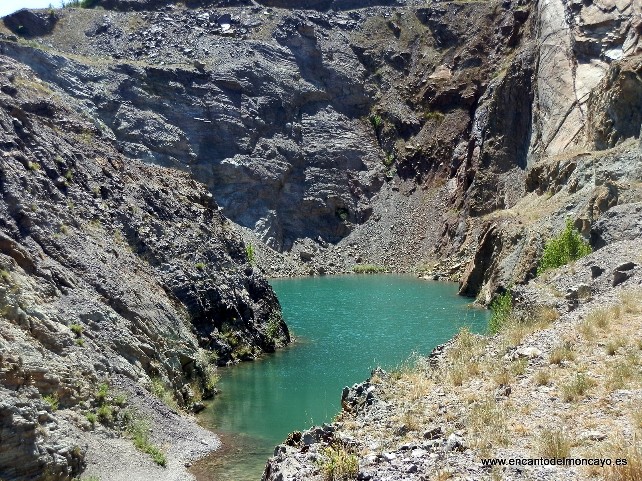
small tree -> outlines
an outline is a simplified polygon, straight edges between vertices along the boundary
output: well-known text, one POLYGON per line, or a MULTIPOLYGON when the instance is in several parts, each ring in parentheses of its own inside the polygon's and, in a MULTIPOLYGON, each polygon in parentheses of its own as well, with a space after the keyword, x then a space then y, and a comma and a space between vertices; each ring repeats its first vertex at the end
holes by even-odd
POLYGON ((573 226, 571 219, 567 219, 564 231, 557 236, 549 240, 545 245, 543 254, 537 269, 537 276, 548 270, 560 267, 587 255, 592 252, 590 245, 585 241, 581 235, 573 226))

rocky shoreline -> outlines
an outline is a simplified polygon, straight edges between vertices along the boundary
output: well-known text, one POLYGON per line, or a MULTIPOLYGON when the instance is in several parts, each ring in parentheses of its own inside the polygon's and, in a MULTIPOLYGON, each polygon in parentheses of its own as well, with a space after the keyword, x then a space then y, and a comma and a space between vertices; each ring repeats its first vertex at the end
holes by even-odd
POLYGON ((373 371, 371 379, 343 390, 342 399, 343 410, 333 423, 290 435, 286 443, 277 447, 264 472, 263 481, 323 480, 328 479, 386 480, 465 479, 546 480, 619 479, 615 468, 519 467, 485 467, 481 459, 524 459, 545 457, 608 458, 631 456, 629 461, 635 464, 636 434, 641 427, 636 406, 642 399, 641 354, 642 314, 642 245, 639 240, 617 242, 551 275, 544 283, 538 279, 513 291, 515 317, 531 319, 509 327, 494 337, 477 336, 464 331, 447 344, 437 347, 429 357, 410 360, 407 367, 394 372, 373 371), (353 457, 358 469, 345 478, 327 473, 338 466, 336 451, 353 457), (569 450, 561 454, 552 452, 544 441, 549 435, 562 435, 569 450), (585 293, 577 298, 579 282, 585 293), (596 267, 603 273, 594 278, 596 267), (622 282, 619 272, 628 273, 622 282))

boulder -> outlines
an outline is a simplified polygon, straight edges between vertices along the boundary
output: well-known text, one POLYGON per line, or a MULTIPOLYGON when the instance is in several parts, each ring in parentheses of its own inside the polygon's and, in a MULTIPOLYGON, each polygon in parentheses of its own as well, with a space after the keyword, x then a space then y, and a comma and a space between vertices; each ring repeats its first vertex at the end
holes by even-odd
POLYGON ((43 36, 52 32, 59 18, 57 14, 53 11, 47 12, 41 12, 24 9, 22 9, 3 18, 3 21, 5 26, 18 35, 25 37, 30 37, 43 36))

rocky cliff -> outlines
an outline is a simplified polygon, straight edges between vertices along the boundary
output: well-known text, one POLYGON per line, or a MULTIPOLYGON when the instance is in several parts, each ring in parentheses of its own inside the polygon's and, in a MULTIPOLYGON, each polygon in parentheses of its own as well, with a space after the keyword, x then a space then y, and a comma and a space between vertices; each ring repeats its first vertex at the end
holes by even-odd
MULTIPOLYGON (((640 6, 635 2, 518 1, 514 2, 375 2, 357 7, 349 2, 210 2, 181 5, 163 1, 95 1, 103 9, 68 9, 40 13, 22 12, 6 18, 2 53, 32 67, 43 79, 78 100, 84 111, 125 156, 186 171, 207 184, 226 216, 243 227, 259 250, 276 249, 261 266, 271 274, 342 272, 359 263, 379 264, 397 271, 431 267, 435 259, 450 259, 433 270, 435 275, 463 277, 462 293, 488 299, 499 286, 528 279, 542 243, 526 256, 511 256, 523 265, 495 266, 469 265, 491 225, 488 215, 515 206, 527 193, 527 178, 538 163, 555 156, 607 149, 639 135, 641 121, 639 105, 640 6)), ((510 236, 525 239, 543 235, 545 221, 510 236)), ((504 259, 515 243, 496 257, 504 259)))
POLYGON ((170 169, 146 165, 122 155, 75 100, 41 80, 32 70, 6 57, 0 57, 0 276, 0 357, 1 421, 0 478, 8 479, 72 479, 83 470, 86 447, 76 439, 83 426, 79 419, 68 419, 89 411, 101 384, 113 385, 116 376, 151 389, 152 381, 174 395, 176 403, 189 408, 201 392, 207 396, 212 368, 218 363, 251 358, 289 340, 287 329, 281 318, 279 304, 269 285, 251 266, 239 236, 221 214, 207 189, 186 175, 170 169))

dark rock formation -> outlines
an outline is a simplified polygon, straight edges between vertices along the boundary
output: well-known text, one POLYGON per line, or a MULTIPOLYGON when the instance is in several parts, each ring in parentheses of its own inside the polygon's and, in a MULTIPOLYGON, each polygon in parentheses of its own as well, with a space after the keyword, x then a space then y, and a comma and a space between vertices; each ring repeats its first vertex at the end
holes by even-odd
MULTIPOLYGON (((231 225, 223 218, 207 189, 181 172, 146 165, 122 156, 94 124, 70 108, 75 102, 52 93, 30 70, 5 57, 0 57, 0 313, 0 371, 2 422, 2 441, 0 451, 0 477, 4 479, 39 479, 48 472, 51 479, 70 479, 81 472, 83 449, 56 442, 58 435, 72 437, 75 427, 65 422, 64 429, 54 427, 59 422, 51 409, 41 412, 44 395, 66 410, 92 398, 99 384, 117 373, 146 385, 150 378, 160 378, 171 391, 179 392, 186 383, 203 383, 208 370, 203 360, 209 350, 223 363, 252 358, 290 340, 276 297, 266 281, 249 265, 245 247, 231 225)), ((191 399, 177 398, 181 404, 191 399)))
POLYGON ((26 9, 22 9, 3 18, 3 23, 8 29, 17 34, 27 37, 33 37, 46 35, 52 32, 55 27, 59 17, 53 10, 46 12, 34 12, 26 9))

